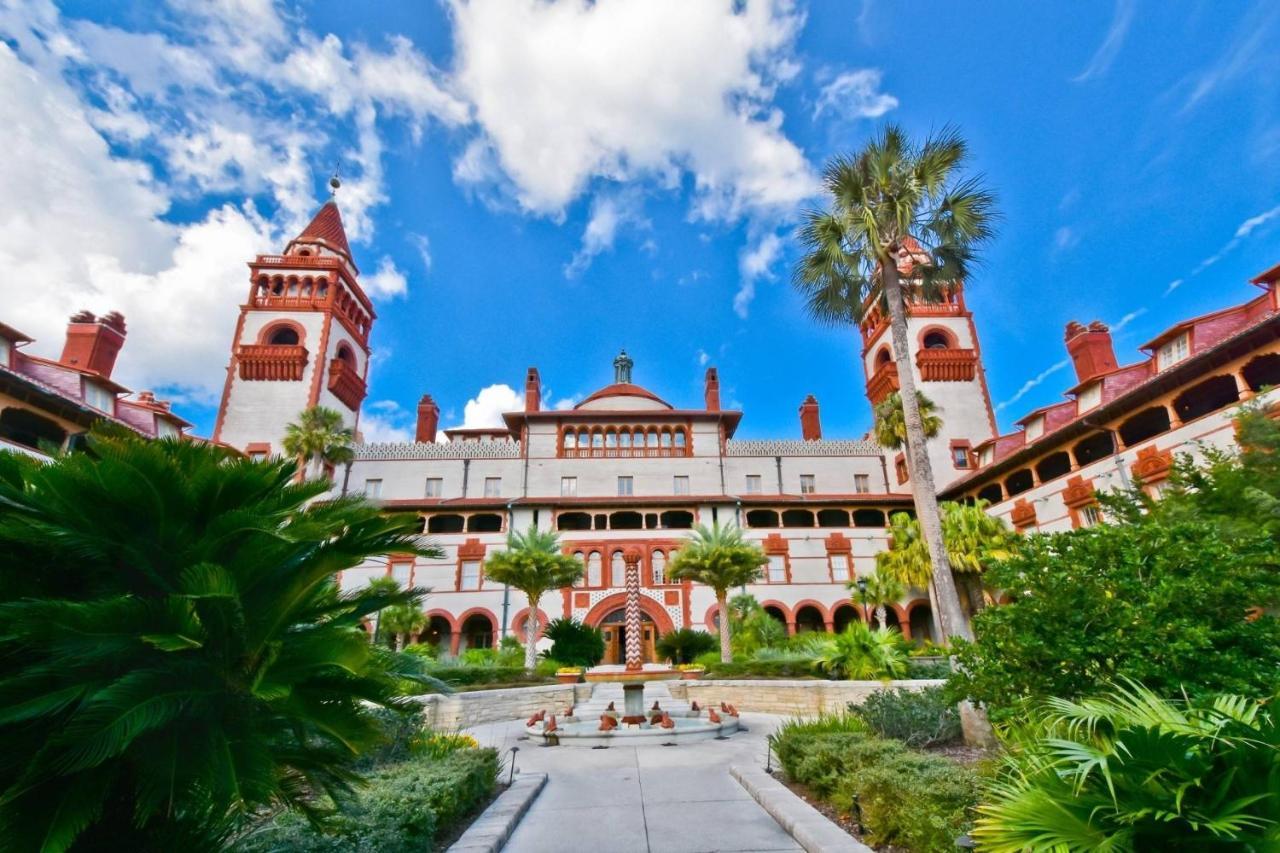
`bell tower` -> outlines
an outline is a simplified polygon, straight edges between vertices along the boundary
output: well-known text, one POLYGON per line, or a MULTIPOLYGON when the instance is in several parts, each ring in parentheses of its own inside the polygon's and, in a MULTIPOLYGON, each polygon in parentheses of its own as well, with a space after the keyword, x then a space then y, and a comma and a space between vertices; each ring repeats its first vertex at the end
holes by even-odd
MULTIPOLYGON (((935 404, 943 425, 938 435, 927 442, 936 484, 940 488, 968 472, 976 464, 968 450, 997 435, 997 427, 985 375, 976 326, 964 300, 962 281, 945 289, 939 302, 912 301, 908 304, 907 323, 913 375, 918 391, 935 404)), ((888 318, 877 303, 869 307, 860 328, 863 343, 862 358, 868 399, 874 406, 900 387, 888 318)), ((910 258, 906 256, 900 266, 906 286, 910 273, 910 258)), ((891 472, 898 468, 895 459, 889 458, 891 472)), ((891 485, 903 479, 890 473, 891 485)))
MULTIPOLYGON (((280 255, 260 255, 250 262, 250 287, 247 300, 241 307, 213 438, 245 452, 280 453, 285 428, 303 409, 318 405, 338 411, 349 428, 356 429, 361 403, 365 397, 369 355, 369 336, 376 313, 361 287, 336 201, 331 198, 280 255)), ((330 183, 336 192, 338 184, 336 177, 330 183)))

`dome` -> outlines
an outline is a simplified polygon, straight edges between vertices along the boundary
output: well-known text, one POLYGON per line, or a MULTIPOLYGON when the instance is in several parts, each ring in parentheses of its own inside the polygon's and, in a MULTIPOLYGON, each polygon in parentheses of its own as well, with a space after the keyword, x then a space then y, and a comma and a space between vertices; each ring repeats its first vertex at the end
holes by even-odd
POLYGON ((628 382, 615 382, 591 394, 573 408, 587 410, 672 410, 672 406, 647 389, 628 382))

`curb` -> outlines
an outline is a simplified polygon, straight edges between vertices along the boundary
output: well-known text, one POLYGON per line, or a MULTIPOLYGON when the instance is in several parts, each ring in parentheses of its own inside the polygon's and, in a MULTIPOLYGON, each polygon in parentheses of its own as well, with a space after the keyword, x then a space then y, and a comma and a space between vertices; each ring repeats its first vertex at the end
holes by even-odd
POLYGON ((871 848, 857 841, 764 770, 754 766, 733 765, 730 769, 730 775, 739 782, 759 805, 809 853, 875 853, 871 848))
POLYGON ((445 853, 496 853, 503 848, 517 825, 546 783, 547 773, 529 773, 520 775, 472 824, 445 853))

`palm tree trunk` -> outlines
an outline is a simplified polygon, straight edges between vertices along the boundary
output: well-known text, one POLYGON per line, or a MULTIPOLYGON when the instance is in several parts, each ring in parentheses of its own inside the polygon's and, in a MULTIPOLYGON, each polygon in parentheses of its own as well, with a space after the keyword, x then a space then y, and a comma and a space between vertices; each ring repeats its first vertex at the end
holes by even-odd
POLYGON ((397 632, 395 635, 395 651, 399 652, 403 651, 405 634, 402 632, 397 632))
POLYGON ((886 607, 883 603, 876 605, 875 612, 875 617, 879 628, 883 629, 887 628, 886 617, 886 607))
POLYGON ((899 273, 895 254, 880 266, 890 317, 890 328, 897 366, 906 435, 907 453, 910 460, 913 499, 932 565, 932 574, 938 606, 937 615, 943 635, 941 641, 953 636, 972 639, 971 631, 964 615, 944 545, 940 511, 918 401, 908 336, 906 312, 899 273))
POLYGON ((732 652, 729 619, 729 612, 727 602, 727 591, 717 591, 717 600, 720 628, 720 642, 721 662, 726 663, 732 662, 732 652))
POLYGON ((524 664, 526 671, 532 672, 536 665, 536 640, 538 628, 538 609, 540 596, 529 596, 530 613, 526 618, 526 631, 525 660, 524 664))

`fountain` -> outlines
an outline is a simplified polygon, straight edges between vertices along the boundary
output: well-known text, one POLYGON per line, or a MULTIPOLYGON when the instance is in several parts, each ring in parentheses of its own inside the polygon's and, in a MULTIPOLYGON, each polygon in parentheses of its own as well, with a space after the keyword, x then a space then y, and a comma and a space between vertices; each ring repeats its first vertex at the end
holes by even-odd
POLYGON ((557 745, 607 746, 619 739, 636 739, 638 743, 670 743, 680 739, 689 740, 722 738, 738 729, 738 714, 722 705, 724 715, 717 715, 714 710, 704 719, 695 704, 682 709, 662 682, 680 678, 680 672, 667 666, 643 663, 641 647, 640 562, 642 555, 638 548, 629 548, 623 554, 625 566, 625 665, 604 665, 588 669, 583 677, 594 685, 592 699, 549 723, 544 714, 535 714, 526 725, 526 733, 557 745), (622 687, 623 712, 616 711, 615 684, 622 687), (653 699, 653 705, 646 714, 646 697, 653 699), (597 705, 608 699, 608 706, 602 709, 597 705))

